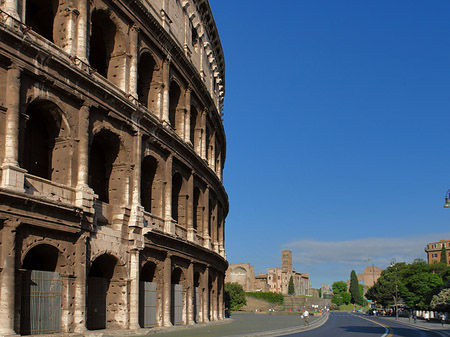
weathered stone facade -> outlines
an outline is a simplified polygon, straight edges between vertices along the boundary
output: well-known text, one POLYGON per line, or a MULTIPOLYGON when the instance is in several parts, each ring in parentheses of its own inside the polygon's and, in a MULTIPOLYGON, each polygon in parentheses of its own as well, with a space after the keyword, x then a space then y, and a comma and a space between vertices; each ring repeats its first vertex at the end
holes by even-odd
POLYGON ((251 292, 255 291, 255 281, 254 268, 248 263, 241 263, 237 264, 230 264, 226 272, 225 278, 225 282, 234 283, 239 283, 243 288, 247 292, 251 292))
POLYGON ((226 142, 221 116, 224 93, 224 60, 220 42, 208 0, 3 0, 0 5, 0 313, 0 335, 40 333, 56 331, 81 333, 87 329, 126 329, 196 323, 223 319, 223 286, 227 264, 224 247, 225 218, 228 212, 228 200, 222 181, 226 142), (50 291, 57 302, 50 302, 44 295, 50 291))

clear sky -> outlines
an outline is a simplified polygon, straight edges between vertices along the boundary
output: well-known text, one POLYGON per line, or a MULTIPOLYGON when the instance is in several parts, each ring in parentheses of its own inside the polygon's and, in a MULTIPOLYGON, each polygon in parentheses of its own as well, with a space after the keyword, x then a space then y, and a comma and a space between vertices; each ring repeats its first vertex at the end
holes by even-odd
POLYGON ((424 248, 427 243, 450 238, 450 209, 442 208, 445 194, 450 184, 450 0, 290 0, 284 1, 262 0, 209 0, 224 50, 226 67, 226 88, 224 110, 224 123, 227 136, 227 155, 223 180, 230 199, 230 211, 226 220, 226 252, 229 263, 251 263, 257 272, 266 272, 267 267, 281 267, 281 249, 293 250, 293 267, 300 272, 309 272, 313 287, 349 278, 352 268, 359 274, 365 266, 374 264, 384 269, 392 260, 411 262, 415 258, 426 258, 424 248))

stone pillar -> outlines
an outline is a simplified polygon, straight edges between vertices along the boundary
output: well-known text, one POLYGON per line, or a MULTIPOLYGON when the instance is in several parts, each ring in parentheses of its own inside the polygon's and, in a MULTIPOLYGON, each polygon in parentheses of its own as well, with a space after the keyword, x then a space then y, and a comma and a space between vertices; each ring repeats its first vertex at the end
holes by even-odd
POLYGON ((68 7, 64 10, 65 12, 65 19, 67 22, 66 27, 66 40, 63 46, 64 51, 65 51, 70 55, 76 55, 76 45, 77 29, 77 25, 78 15, 80 14, 78 10, 73 8, 68 7))
POLYGON ((85 325, 86 321, 86 300, 85 302, 86 290, 87 285, 86 282, 87 278, 86 271, 86 262, 87 234, 82 234, 77 241, 75 249, 76 253, 75 274, 75 287, 74 310, 74 332, 81 333, 87 330, 85 325))
POLYGON ((209 288, 209 266, 205 269, 203 279, 203 289, 204 287, 203 296, 203 302, 202 300, 203 306, 203 322, 208 322, 209 320, 210 297, 209 288))
POLYGON ((167 233, 175 233, 175 228, 172 216, 172 170, 173 156, 170 154, 166 161, 165 166, 165 195, 165 211, 164 215, 165 223, 165 227, 164 231, 167 233))
POLYGON ((89 105, 85 103, 82 106, 79 111, 78 118, 78 168, 76 192, 76 199, 75 203, 77 207, 83 208, 87 211, 93 212, 93 204, 94 192, 88 185, 89 158, 88 154, 89 148, 89 105))
POLYGON ((88 27, 89 17, 89 1, 83 0, 77 0, 77 8, 79 13, 77 31, 76 56, 81 60, 88 63, 88 58, 89 52, 88 41, 89 31, 88 27))
POLYGON ((131 249, 130 260, 130 299, 129 316, 130 314, 129 321, 129 329, 140 329, 139 322, 139 249, 131 249))
POLYGON ((187 294, 186 292, 187 300, 187 319, 186 323, 191 325, 194 324, 194 274, 193 269, 194 265, 192 261, 191 261, 188 268, 187 273, 187 294))
POLYGON ((170 66, 171 62, 169 58, 166 58, 163 63, 162 67, 163 81, 163 94, 162 115, 162 120, 168 124, 170 124, 169 119, 169 92, 170 82, 169 84, 170 78, 170 66))
POLYGON ((5 146, 3 165, 7 164, 8 165, 18 167, 19 143, 19 129, 20 113, 19 109, 20 101, 20 89, 21 83, 20 78, 21 74, 21 70, 16 64, 11 64, 8 68, 6 82, 6 96, 5 100, 6 112, 5 139, 4 148, 5 146))
POLYGON ((202 126, 201 148, 201 158, 204 160, 206 160, 207 148, 207 140, 206 125, 207 115, 207 111, 205 108, 202 112, 202 116, 201 120, 202 126))
POLYGON ((203 237, 203 246, 206 248, 210 249, 211 245, 211 240, 209 230, 210 213, 209 204, 209 186, 207 186, 205 191, 204 198, 204 210, 205 210, 203 218, 203 231, 202 229, 203 237))
POLYGON ((214 131, 213 134, 211 138, 211 152, 209 160, 210 162, 209 164, 211 169, 215 172, 215 140, 216 134, 214 131))
POLYGON ((0 264, 1 268, 0 277, 0 335, 4 335, 15 334, 14 327, 14 319, 15 315, 14 311, 15 295, 15 277, 16 273, 15 258, 16 252, 15 248, 16 236, 16 228, 17 224, 13 221, 5 221, 1 234, 2 244, 0 245, 1 253, 1 259, 0 264))
POLYGON ((71 287, 72 279, 67 275, 61 275, 62 281, 62 292, 61 325, 61 331, 64 332, 70 332, 70 317, 71 309, 70 305, 71 299, 71 287))
POLYGON ((26 170, 19 167, 19 149, 20 107, 20 83, 21 69, 14 64, 11 64, 8 69, 6 79, 6 94, 5 103, 6 109, 5 128, 4 157, 2 165, 2 179, 1 183, 2 187, 19 192, 24 192, 24 182, 26 170))
POLYGON ((139 28, 135 25, 130 26, 130 48, 131 58, 129 74, 129 95, 137 100, 138 97, 137 92, 138 68, 139 46, 139 28))
MULTIPOLYGON (((13 18, 19 21, 21 21, 21 20, 18 13, 18 0, 3 0, 1 6, 0 4, 0 9, 5 12, 13 18)), ((8 19, 7 18, 6 22, 9 26, 13 24, 12 20, 8 19)))
POLYGON ((133 114, 132 119, 135 125, 134 144, 133 148, 135 149, 134 154, 134 159, 133 180, 132 187, 133 185, 132 198, 132 209, 130 219, 130 226, 139 227, 143 227, 143 211, 144 209, 141 205, 141 179, 142 149, 142 139, 141 132, 139 126, 140 120, 137 114, 133 114))
POLYGON ((220 275, 218 278, 218 318, 219 320, 223 320, 224 318, 224 300, 223 296, 224 290, 224 276, 225 275, 221 274, 220 275))
POLYGON ((172 326, 171 319, 170 321, 171 313, 171 286, 172 288, 171 279, 172 270, 171 257, 168 253, 164 261, 163 276, 164 281, 163 284, 163 326, 172 326))
POLYGON ((191 129, 190 131, 191 108, 191 89, 189 86, 186 91, 185 102, 186 109, 185 112, 184 132, 184 141, 187 143, 191 143, 190 138, 191 129))
POLYGON ((186 216, 187 236, 187 240, 192 241, 196 240, 195 239, 195 234, 193 226, 194 219, 193 218, 194 213, 193 211, 194 203, 193 205, 194 193, 194 172, 191 172, 191 174, 188 180, 187 185, 187 195, 188 195, 186 208, 186 216))

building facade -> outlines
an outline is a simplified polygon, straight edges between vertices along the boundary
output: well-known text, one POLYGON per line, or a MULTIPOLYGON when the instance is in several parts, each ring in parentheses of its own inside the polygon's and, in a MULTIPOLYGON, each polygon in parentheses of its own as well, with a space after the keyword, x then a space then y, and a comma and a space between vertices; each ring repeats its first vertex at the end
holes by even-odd
POLYGON ((442 248, 444 247, 446 251, 447 257, 447 265, 450 265, 450 240, 440 240, 440 241, 427 244, 426 248, 425 246, 425 251, 427 255, 427 258, 428 264, 439 263, 441 259, 442 248))
POLYGON ((292 252, 289 250, 282 250, 282 268, 268 268, 267 277, 267 282, 269 291, 286 295, 288 294, 289 282, 291 277, 293 278, 295 293, 295 295, 312 296, 311 282, 309 278, 309 273, 300 273, 295 271, 292 267, 292 252))
POLYGON ((233 283, 237 283, 241 285, 246 292, 251 292, 255 291, 255 284, 254 267, 247 263, 240 263, 238 264, 230 264, 228 269, 227 269, 225 278, 225 282, 233 283))
POLYGON ((228 212, 228 198, 222 183, 222 172, 225 160, 226 142, 221 113, 224 95, 224 56, 208 0, 3 0, 0 5, 0 234, 0 335, 60 332, 78 332, 99 329, 132 329, 189 324, 223 319, 223 286, 227 265, 224 241, 225 218, 228 212))
POLYGON ((380 268, 376 266, 369 266, 365 268, 364 267, 363 273, 359 274, 357 274, 357 276, 359 283, 364 285, 368 287, 372 287, 380 277, 383 270, 383 269, 380 268))

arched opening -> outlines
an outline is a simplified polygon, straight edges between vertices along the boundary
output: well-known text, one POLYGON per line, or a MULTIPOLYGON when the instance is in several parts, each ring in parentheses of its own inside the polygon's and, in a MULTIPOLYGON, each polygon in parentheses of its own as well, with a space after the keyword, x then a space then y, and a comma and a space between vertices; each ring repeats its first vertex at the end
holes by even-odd
POLYGON ((146 156, 143 161, 141 167, 141 203, 145 210, 157 216, 161 216, 161 204, 162 200, 161 185, 161 173, 158 168, 158 161, 152 156, 146 156))
POLYGON ((183 288, 183 284, 185 280, 184 274, 181 268, 176 268, 172 271, 171 282, 172 286, 171 301, 171 321, 172 325, 182 325, 184 322, 183 317, 183 313, 185 308, 184 304, 185 302, 185 293, 183 288))
POLYGON ((25 125, 23 151, 21 157, 22 165, 30 174, 38 176, 42 178, 64 183, 67 167, 67 153, 65 153, 65 158, 64 162, 60 162, 59 155, 54 156, 59 150, 55 145, 57 138, 63 136, 65 129, 64 123, 62 123, 62 112, 55 104, 49 101, 38 101, 30 104, 27 108, 26 113, 29 117, 25 125))
POLYGON ((89 184, 93 189, 95 193, 99 196, 99 200, 108 203, 110 198, 109 185, 113 164, 116 160, 119 152, 120 144, 120 140, 117 135, 108 130, 104 129, 94 135, 91 147, 90 146, 89 165, 89 184))
POLYGON ((90 64, 98 73, 106 78, 108 77, 108 71, 110 59, 115 47, 116 25, 111 20, 106 12, 102 10, 94 10, 92 14, 91 21, 90 51, 89 60, 90 64))
POLYGON ((138 100, 146 107, 151 110, 153 104, 157 98, 155 94, 155 89, 151 87, 154 80, 154 74, 156 66, 156 63, 154 59, 151 54, 147 52, 142 54, 139 61, 138 70, 137 90, 138 96, 138 100))
POLYGON ((60 254, 59 250, 53 246, 46 244, 42 244, 34 247, 28 251, 23 261, 22 267, 25 271, 21 272, 22 278, 21 306, 20 325, 20 331, 21 335, 61 332, 62 287, 62 279, 60 275, 57 271, 58 267, 58 261, 60 254))
POLYGON ((155 275, 156 273, 156 264, 152 262, 148 261, 142 266, 140 274, 139 302, 139 323, 142 328, 156 327, 157 296, 157 284, 155 275))
POLYGON ((183 179, 180 173, 177 172, 173 175, 172 180, 172 219, 178 222, 179 222, 181 213, 180 210, 182 206, 180 202, 180 195, 182 187, 183 181, 183 179))
POLYGON ((89 269, 87 280, 87 294, 86 298, 87 312, 86 327, 90 330, 103 329, 113 327, 118 327, 115 315, 119 314, 118 306, 124 306, 122 293, 124 286, 117 281, 121 280, 123 284, 123 275, 120 275, 120 271, 117 265, 117 259, 109 254, 104 254, 96 258, 89 269), (120 289, 113 289, 116 287, 120 289))
POLYGON ((30 26, 35 32, 54 43, 53 33, 54 19, 58 9, 59 0, 26 0, 26 10, 25 21, 26 25, 30 26))
POLYGON ((194 275, 194 285, 193 283, 194 289, 194 297, 193 301, 194 307, 193 309, 194 313, 194 321, 197 323, 201 322, 200 321, 200 314, 202 306, 201 303, 201 296, 200 285, 201 277, 199 272, 195 272, 194 275))
POLYGON ((181 94, 181 90, 179 86, 175 81, 171 81, 170 85, 169 94, 169 121, 170 125, 174 128, 177 133, 179 133, 178 120, 178 111, 180 98, 181 94))

